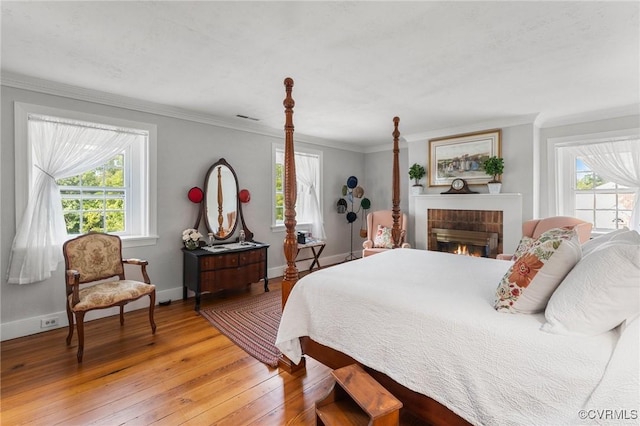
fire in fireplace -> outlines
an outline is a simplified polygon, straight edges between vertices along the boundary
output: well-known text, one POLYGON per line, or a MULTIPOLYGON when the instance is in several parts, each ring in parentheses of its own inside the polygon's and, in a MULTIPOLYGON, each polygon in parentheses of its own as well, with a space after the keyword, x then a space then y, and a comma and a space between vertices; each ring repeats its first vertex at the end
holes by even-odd
POLYGON ((432 228, 432 233, 437 243, 437 247, 433 247, 438 251, 470 256, 495 258, 497 254, 498 242, 498 233, 494 233, 473 231, 450 229, 432 228))
POLYGON ((467 245, 459 244, 458 244, 456 249, 452 252, 455 254, 470 256, 472 256, 474 255, 470 253, 467 247, 467 245))

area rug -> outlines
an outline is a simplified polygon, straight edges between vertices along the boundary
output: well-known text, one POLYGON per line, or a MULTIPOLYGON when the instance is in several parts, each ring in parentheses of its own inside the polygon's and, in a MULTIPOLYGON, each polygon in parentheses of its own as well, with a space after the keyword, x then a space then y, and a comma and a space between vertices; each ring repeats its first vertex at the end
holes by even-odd
POLYGON ((237 300, 221 303, 208 309, 200 311, 201 315, 226 336, 249 354, 269 366, 276 367, 281 353, 274 345, 281 317, 281 293, 277 291, 264 293, 237 300))

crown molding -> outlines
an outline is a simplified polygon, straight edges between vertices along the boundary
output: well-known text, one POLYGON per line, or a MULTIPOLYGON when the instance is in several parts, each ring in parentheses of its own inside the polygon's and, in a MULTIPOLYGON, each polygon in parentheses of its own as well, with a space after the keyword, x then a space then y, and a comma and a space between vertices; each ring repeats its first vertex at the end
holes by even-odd
MULTIPOLYGON (((6 71, 2 71, 0 75, 0 84, 4 86, 31 91, 120 108, 206 124, 218 127, 267 136, 279 139, 284 138, 284 130, 273 129, 262 125, 250 122, 244 122, 240 124, 211 115, 195 111, 163 104, 151 102, 129 97, 38 78, 6 71)), ((347 151, 364 153, 366 148, 343 142, 318 138, 296 132, 295 140, 305 143, 347 151)))
POLYGON ((547 113, 536 113, 507 118, 503 118, 457 127, 433 130, 409 135, 404 135, 408 143, 427 140, 436 137, 479 131, 484 129, 508 127, 527 124, 531 124, 538 128, 548 128, 616 118, 631 116, 637 116, 640 120, 640 104, 633 104, 624 106, 607 109, 562 116, 551 116, 547 113))
MULTIPOLYGON (((392 142, 388 142, 390 143, 367 147, 362 151, 367 154, 370 153, 374 153, 388 151, 393 151, 393 146, 392 142)), ((399 149, 406 149, 408 146, 407 141, 402 136, 399 140, 399 146, 398 144, 399 149)))
POLYGON ((487 129, 510 127, 515 126, 529 124, 533 125, 536 121, 539 114, 535 113, 529 114, 512 117, 501 118, 455 127, 431 130, 425 132, 417 133, 405 136, 407 143, 418 142, 422 142, 432 138, 465 133, 480 131, 487 129))
POLYGON ((638 116, 640 119, 640 104, 632 104, 628 105, 601 110, 585 112, 571 115, 556 117, 548 117, 545 113, 541 114, 536 121, 537 125, 542 128, 546 128, 563 126, 609 119, 631 116, 638 116))

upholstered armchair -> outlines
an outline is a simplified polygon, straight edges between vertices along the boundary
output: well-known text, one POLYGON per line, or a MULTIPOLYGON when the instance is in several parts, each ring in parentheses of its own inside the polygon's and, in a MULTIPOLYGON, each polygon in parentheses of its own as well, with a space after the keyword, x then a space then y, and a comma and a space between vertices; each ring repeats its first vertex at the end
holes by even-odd
MULTIPOLYGON (((555 216, 547 218, 525 221, 522 226, 523 237, 537 238, 542 234, 547 231, 554 228, 570 227, 575 228, 579 241, 582 244, 589 240, 591 236, 592 224, 574 217, 562 216, 555 216)), ((504 260, 512 260, 514 255, 512 254, 498 254, 497 258, 504 260)))
MULTIPOLYGON (((363 242, 363 249, 362 256, 364 257, 384 251, 392 248, 393 241, 391 237, 391 230, 393 226, 393 221, 392 210, 383 210, 369 213, 367 216, 367 240, 363 242)), ((400 248, 410 248, 410 244, 406 243, 405 244, 407 216, 401 213, 400 220, 400 226, 401 230, 400 243, 400 248)))
POLYGON ((120 306, 120 325, 124 326, 124 305, 145 296, 149 296, 150 300, 149 313, 149 320, 153 335, 157 329, 154 320, 155 294, 155 286, 150 283, 149 277, 146 271, 147 261, 138 259, 122 259, 121 241, 118 236, 96 232, 91 232, 67 241, 63 246, 66 272, 66 307, 69 325, 69 330, 66 345, 70 345, 73 336, 74 316, 78 334, 78 346, 77 357, 78 363, 82 362, 84 345, 84 316, 88 311, 108 308, 116 306, 120 306), (144 282, 125 279, 124 264, 140 265, 144 282))

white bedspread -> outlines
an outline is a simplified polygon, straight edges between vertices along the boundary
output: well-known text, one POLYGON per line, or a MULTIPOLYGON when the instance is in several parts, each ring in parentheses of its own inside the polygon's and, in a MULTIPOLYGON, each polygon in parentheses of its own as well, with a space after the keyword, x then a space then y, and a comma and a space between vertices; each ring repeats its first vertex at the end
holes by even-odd
MULTIPOLYGON (((343 352, 366 365, 389 376, 406 387, 428 396, 446 406, 471 423, 489 425, 528 424, 547 425, 586 423, 578 416, 602 377, 620 336, 617 330, 589 338, 553 335, 539 330, 544 318, 543 314, 529 315, 498 313, 492 307, 497 283, 510 266, 510 262, 409 249, 397 249, 314 272, 299 280, 291 293, 284 311, 275 345, 294 362, 300 362, 301 352, 298 337, 304 336, 343 352)), ((630 409, 638 407, 590 407, 601 409, 630 409)))

